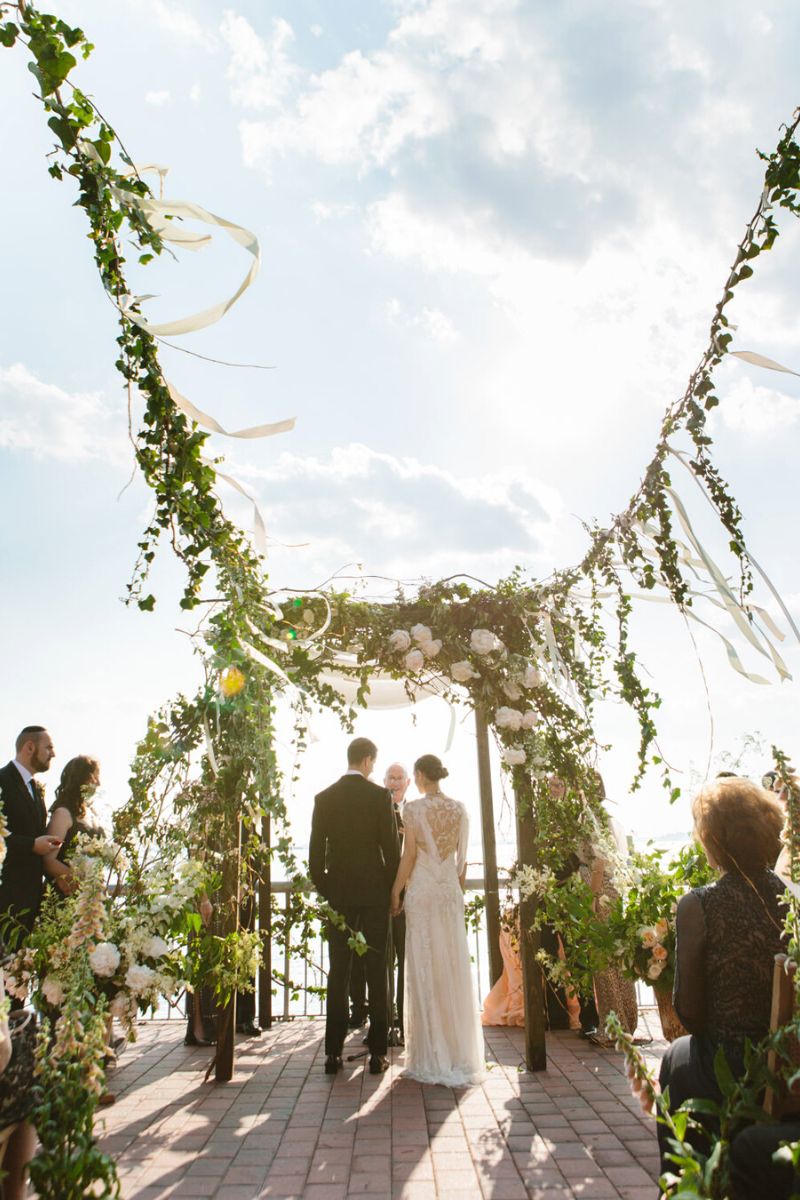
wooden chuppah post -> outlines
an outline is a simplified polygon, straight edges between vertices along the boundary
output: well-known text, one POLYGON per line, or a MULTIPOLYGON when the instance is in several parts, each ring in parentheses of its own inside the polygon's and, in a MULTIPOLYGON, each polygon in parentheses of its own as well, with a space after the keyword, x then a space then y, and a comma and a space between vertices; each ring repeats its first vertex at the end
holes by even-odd
MULTIPOLYGON (((519 908, 520 942, 525 1020, 525 1059, 528 1070, 538 1071, 547 1069, 544 974, 541 965, 536 958, 540 945, 539 932, 531 928, 536 917, 537 905, 535 897, 531 896, 524 900, 520 898, 519 908)), ((525 800, 515 791, 515 799, 519 866, 538 867, 537 829, 535 815, 530 798, 525 800)))
MULTIPOLYGON (((226 814, 229 818, 226 822, 226 830, 231 836, 225 839, 225 844, 236 847, 235 853, 225 853, 223 860, 220 906, 221 914, 221 935, 238 932, 240 921, 240 889, 242 828, 235 797, 235 786, 226 788, 226 814)), ((229 1082, 233 1076, 236 1014, 236 992, 233 991, 227 1005, 218 1008, 216 1053, 214 1062, 216 1082, 229 1082)))
POLYGON ((475 707, 475 717, 484 865, 484 891, 485 895, 488 951, 491 985, 495 984, 502 974, 503 966, 500 944, 500 907, 490 763, 488 727, 485 715, 480 708, 475 707))
POLYGON ((271 822, 269 813, 262 818, 261 839, 264 858, 261 865, 258 900, 259 927, 261 947, 261 961, 258 980, 259 1002, 259 1022, 262 1028, 270 1030, 272 1023, 272 949, 271 936, 272 932, 271 907, 271 822))

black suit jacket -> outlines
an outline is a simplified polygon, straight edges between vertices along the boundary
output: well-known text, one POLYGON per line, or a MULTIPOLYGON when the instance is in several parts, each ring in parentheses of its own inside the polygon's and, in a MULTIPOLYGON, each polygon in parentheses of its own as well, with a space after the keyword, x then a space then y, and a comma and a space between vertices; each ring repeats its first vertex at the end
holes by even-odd
POLYGON ((388 790, 373 783, 359 774, 348 774, 315 797, 309 851, 310 874, 316 890, 336 909, 388 905, 391 888, 399 864, 400 848, 391 795, 388 790))
POLYGON ((47 814, 41 790, 34 781, 38 801, 33 799, 16 766, 11 762, 0 770, 0 803, 9 831, 6 843, 6 856, 0 877, 0 915, 13 908, 18 915, 24 908, 31 911, 23 921, 30 928, 40 905, 43 888, 43 857, 33 853, 33 841, 46 832, 47 814))

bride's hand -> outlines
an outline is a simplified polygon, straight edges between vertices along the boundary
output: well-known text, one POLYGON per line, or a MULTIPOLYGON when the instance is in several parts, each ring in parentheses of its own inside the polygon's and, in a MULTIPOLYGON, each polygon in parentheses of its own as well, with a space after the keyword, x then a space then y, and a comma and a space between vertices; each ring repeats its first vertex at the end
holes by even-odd
POLYGON ((398 915, 402 910, 402 902, 399 893, 392 892, 391 896, 390 909, 391 916, 394 917, 398 915))

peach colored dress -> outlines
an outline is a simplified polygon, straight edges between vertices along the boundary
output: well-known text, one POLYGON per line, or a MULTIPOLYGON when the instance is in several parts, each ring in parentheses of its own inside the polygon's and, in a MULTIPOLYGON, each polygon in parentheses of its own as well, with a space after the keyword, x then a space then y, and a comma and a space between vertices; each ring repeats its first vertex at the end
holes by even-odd
POLYGON ((516 943, 506 929, 501 928, 499 942, 503 965, 503 972, 485 999, 481 1016, 481 1023, 486 1026, 524 1026, 524 1002, 520 958, 516 943))

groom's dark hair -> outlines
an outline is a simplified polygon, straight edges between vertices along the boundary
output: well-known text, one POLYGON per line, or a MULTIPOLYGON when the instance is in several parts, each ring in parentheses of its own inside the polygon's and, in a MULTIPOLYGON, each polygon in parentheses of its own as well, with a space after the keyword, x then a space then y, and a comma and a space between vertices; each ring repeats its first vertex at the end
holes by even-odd
POLYGON ((361 762, 366 758, 377 758, 378 751, 376 745, 368 738, 360 737, 353 740, 348 747, 347 754, 348 766, 352 767, 361 762))
POLYGON ((15 742, 15 751, 19 752, 28 741, 38 741, 39 736, 43 733, 47 732, 46 727, 41 725, 29 725, 24 727, 18 735, 15 742))

